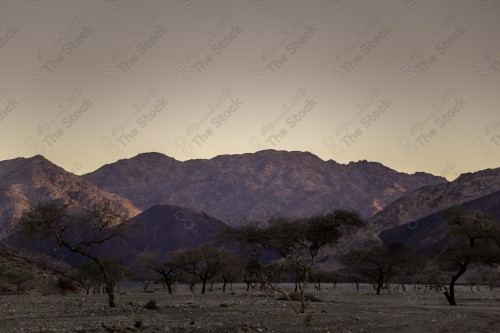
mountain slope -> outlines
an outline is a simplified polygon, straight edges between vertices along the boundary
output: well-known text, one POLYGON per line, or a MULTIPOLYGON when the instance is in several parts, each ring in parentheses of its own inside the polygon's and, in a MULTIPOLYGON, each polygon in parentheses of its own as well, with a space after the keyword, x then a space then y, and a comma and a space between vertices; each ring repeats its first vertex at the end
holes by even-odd
POLYGON ((132 262, 141 253, 145 251, 158 251, 161 253, 172 251, 180 248, 195 247, 204 243, 216 241, 220 232, 227 226, 224 222, 202 211, 198 211, 193 209, 168 205, 157 205, 145 211, 132 219, 139 226, 133 232, 119 239, 113 241, 103 247, 102 252, 107 254, 112 253, 123 260, 127 263, 132 262))
POLYGON ((379 226, 380 230, 385 230, 395 226, 414 221, 443 210, 451 206, 460 204, 477 199, 500 190, 500 168, 495 169, 489 169, 473 173, 467 173, 462 175, 453 182, 423 187, 416 190, 395 201, 373 216, 369 221, 379 226))
MULTIPOLYGON (((59 288, 57 284, 60 278, 66 278, 71 272, 71 267, 60 261, 41 254, 19 250, 5 244, 0 244, 0 267, 3 271, 4 276, 8 276, 9 273, 20 272, 28 272, 32 274, 33 279, 27 282, 27 288, 30 292, 49 293, 53 293, 57 292, 59 288)), ((15 292, 16 286, 7 283, 7 278, 2 279, 0 276, 0 283, 1 287, 6 288, 15 292)))
POLYGON ((95 171, 82 177, 87 180, 106 190, 128 198, 139 208, 145 209, 158 204, 168 204, 195 208, 206 211, 231 224, 239 224, 243 219, 252 220, 260 220, 274 215, 301 216, 325 211, 332 208, 343 208, 354 209, 366 217, 370 216, 392 201, 413 190, 425 185, 433 185, 446 182, 444 178, 422 173, 410 175, 397 172, 380 164, 363 161, 346 165, 339 164, 334 161, 324 161, 310 153, 267 150, 255 153, 238 155, 223 155, 207 160, 190 160, 182 162, 158 153, 141 154, 133 158, 106 165, 95 171))
POLYGON ((0 162, 0 238, 7 236, 15 227, 16 219, 20 217, 24 210, 39 202, 54 200, 70 203, 76 207, 91 208, 97 204, 108 201, 117 208, 133 217, 141 211, 129 201, 117 195, 103 191, 96 186, 75 175, 68 172, 50 162, 40 155, 30 158, 18 158, 0 162))
MULTIPOLYGON (((380 233, 380 238, 386 245, 395 242, 401 242, 417 250, 418 254, 426 255, 439 248, 444 243, 446 234, 447 223, 444 217, 444 211, 440 211, 423 218, 384 231, 380 233)), ((496 217, 496 222, 500 224, 500 190, 477 199, 463 203, 460 206, 476 213, 478 218, 482 218, 486 214, 496 217)), ((485 220, 483 225, 487 226, 494 221, 485 220)))

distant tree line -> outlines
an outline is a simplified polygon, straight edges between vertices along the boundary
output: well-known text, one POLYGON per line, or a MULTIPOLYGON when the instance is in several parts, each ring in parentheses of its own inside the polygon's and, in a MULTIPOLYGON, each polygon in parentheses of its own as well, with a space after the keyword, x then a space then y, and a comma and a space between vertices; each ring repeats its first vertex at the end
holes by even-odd
MULTIPOLYGON (((343 210, 335 210, 322 215, 296 219, 270 218, 265 228, 256 223, 245 223, 238 227, 229 227, 220 234, 219 240, 215 243, 202 244, 195 248, 185 248, 166 253, 148 251, 141 253, 128 268, 117 259, 98 257, 92 253, 93 247, 125 234, 136 227, 129 219, 106 204, 89 211, 73 211, 67 206, 61 206, 54 203, 45 203, 36 206, 24 213, 20 220, 20 228, 27 235, 41 234, 52 239, 56 247, 64 247, 71 252, 80 254, 85 260, 77 264, 72 278, 80 284, 87 293, 107 293, 110 307, 115 306, 115 295, 119 290, 121 280, 140 281, 146 293, 152 283, 160 283, 168 293, 174 293, 175 285, 186 284, 193 293, 196 283, 201 285, 200 292, 204 294, 213 290, 214 283, 221 283, 223 293, 236 282, 244 282, 247 287, 270 291, 279 294, 288 301, 296 313, 306 313, 311 285, 320 292, 323 283, 329 283, 335 288, 337 283, 353 283, 358 291, 361 283, 370 283, 377 295, 391 287, 405 291, 409 288, 442 291, 450 305, 456 305, 455 294, 455 284, 470 267, 478 271, 466 281, 476 290, 482 286, 498 286, 500 279, 497 266, 500 262, 500 227, 493 217, 455 207, 448 210, 445 216, 448 226, 445 244, 429 258, 420 257, 415 254, 414 250, 401 243, 385 245, 375 241, 367 241, 337 258, 345 268, 335 271, 321 270, 318 260, 335 253, 340 241, 357 231, 366 228, 367 224, 357 213, 343 210), (68 236, 76 224, 83 232, 76 240, 68 236), (292 283, 295 287, 293 293, 283 286, 284 282, 292 283)), ((24 280, 18 277, 18 289, 24 280)), ((3 278, 0 270, 0 286, 3 278)))

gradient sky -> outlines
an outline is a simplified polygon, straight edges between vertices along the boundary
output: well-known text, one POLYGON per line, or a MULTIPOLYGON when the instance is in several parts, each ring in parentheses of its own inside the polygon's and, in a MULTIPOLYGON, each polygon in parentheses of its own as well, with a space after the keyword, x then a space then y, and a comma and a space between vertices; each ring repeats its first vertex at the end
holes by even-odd
POLYGON ((454 179, 461 173, 500 166, 500 2, 476 0, 388 0, 384 1, 322 0, 190 0, 153 1, 101 0, 2 0, 0 6, 0 160, 41 154, 67 170, 79 174, 92 171, 104 164, 144 152, 157 151, 181 160, 270 149, 309 151, 326 160, 333 159, 341 163, 365 159, 380 162, 399 171, 409 172, 424 171, 454 179))

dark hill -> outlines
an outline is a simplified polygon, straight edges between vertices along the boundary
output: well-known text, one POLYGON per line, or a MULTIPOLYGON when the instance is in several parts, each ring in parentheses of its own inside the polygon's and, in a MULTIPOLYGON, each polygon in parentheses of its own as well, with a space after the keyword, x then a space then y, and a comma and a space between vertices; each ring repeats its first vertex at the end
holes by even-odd
MULTIPOLYGON (((226 226, 224 222, 204 212, 181 207, 166 205, 157 205, 132 218, 130 222, 137 225, 128 235, 113 239, 99 246, 94 246, 89 251, 101 257, 119 257, 125 264, 129 265, 136 259, 138 255, 146 251, 155 251, 166 252, 185 247, 194 247, 203 243, 216 241, 219 231, 226 226)), ((84 258, 78 254, 70 253, 64 248, 54 249, 53 240, 43 239, 37 236, 29 239, 16 233, 4 240, 18 247, 45 254, 69 263, 76 263, 84 258)), ((78 230, 70 230, 68 234, 69 239, 78 237, 78 230)))

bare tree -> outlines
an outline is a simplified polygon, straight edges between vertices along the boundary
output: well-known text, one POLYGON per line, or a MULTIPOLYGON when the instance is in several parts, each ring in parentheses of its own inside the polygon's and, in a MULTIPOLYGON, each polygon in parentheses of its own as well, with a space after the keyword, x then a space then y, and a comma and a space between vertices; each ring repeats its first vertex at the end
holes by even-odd
POLYGON ((206 243, 201 245, 196 248, 192 248, 180 249, 169 253, 170 256, 174 265, 181 268, 186 272, 200 279, 202 283, 202 288, 201 293, 205 294, 207 281, 214 277, 221 270, 221 262, 220 255, 221 249, 217 248, 215 245, 206 243))
POLYGON ((181 267, 176 263, 171 258, 170 254, 166 254, 162 255, 157 251, 150 251, 144 253, 141 260, 147 268, 155 272, 160 275, 162 279, 164 284, 167 288, 169 294, 172 294, 172 284, 176 277, 178 277, 183 271, 181 267))
POLYGON ((457 305, 455 298, 454 288, 457 281, 467 270, 472 265, 478 266, 496 264, 500 263, 500 229, 498 223, 495 218, 478 211, 469 211, 459 207, 451 207, 445 214, 445 218, 448 223, 447 235, 454 240, 442 253, 438 260, 444 269, 450 270, 455 269, 455 273, 451 278, 448 287, 444 294, 450 305, 457 305))
POLYGON ((155 281, 156 274, 153 268, 156 266, 156 262, 159 255, 158 252, 148 251, 139 254, 130 267, 132 272, 131 279, 135 281, 141 282, 143 286, 143 290, 145 293, 151 284, 151 283, 155 281))
POLYGON ((99 267, 108 295, 108 303, 110 307, 115 307, 115 290, 116 278, 106 268, 105 263, 91 249, 96 246, 123 235, 130 230, 133 225, 129 220, 127 216, 117 211, 110 202, 106 202, 92 210, 80 210, 72 209, 67 205, 60 205, 53 202, 39 204, 24 212, 19 221, 19 228, 25 234, 31 236, 38 235, 53 241, 56 248, 65 247, 69 252, 77 253, 91 260, 99 267))

